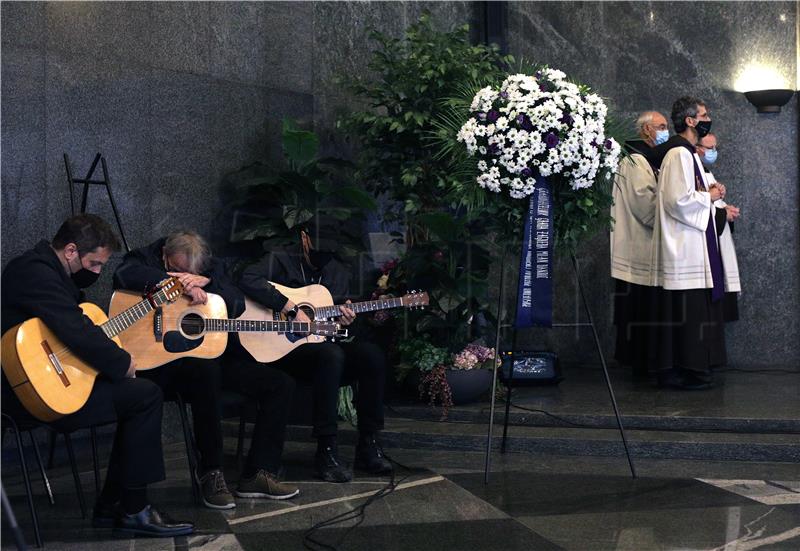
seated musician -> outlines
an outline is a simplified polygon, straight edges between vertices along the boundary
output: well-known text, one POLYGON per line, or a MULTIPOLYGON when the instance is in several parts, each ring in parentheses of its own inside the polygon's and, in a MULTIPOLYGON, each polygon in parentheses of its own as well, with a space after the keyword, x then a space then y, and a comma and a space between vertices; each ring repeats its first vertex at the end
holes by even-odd
MULTIPOLYGON (((98 217, 87 213, 67 218, 50 243, 44 240, 9 262, 2 274, 2 332, 36 316, 74 353, 99 372, 86 404, 77 411, 51 423, 56 430, 70 431, 98 424, 117 422, 105 483, 95 506, 93 518, 95 526, 112 526, 117 534, 171 537, 193 533, 193 524, 185 522, 174 522, 151 506, 146 491, 148 485, 165 479, 165 471, 161 443, 162 391, 149 380, 137 378, 132 358, 85 316, 79 306, 83 295, 81 290, 95 282, 112 253, 119 249, 119 242, 108 224, 98 217)), ((21 406, 3 376, 4 411, 21 406)))
MULTIPOLYGON (((386 365, 385 355, 379 347, 371 343, 354 341, 311 343, 301 345, 279 360, 265 365, 275 367, 312 386, 313 400, 313 434, 316 438, 315 470, 318 477, 328 482, 348 482, 353 476, 339 458, 337 443, 337 409, 339 386, 357 382, 357 398, 356 403, 359 435, 354 466, 372 474, 381 474, 391 471, 391 465, 383 455, 377 435, 384 425, 383 405, 386 365)), ((290 287, 300 287, 312 284, 324 284, 335 299, 345 298, 349 286, 350 272, 332 253, 315 250, 308 232, 302 231, 297 245, 274 251, 246 269, 240 278, 239 286, 248 296, 275 311, 289 312, 298 321, 308 321, 308 316, 272 285, 270 281, 290 287)), ((355 312, 342 304, 340 323, 347 326, 355 319, 355 312)))
MULTIPOLYGON (((128 253, 114 275, 114 288, 142 292, 169 276, 177 277, 183 284, 185 294, 191 298, 191 304, 205 304, 209 292, 224 297, 230 319, 237 317, 244 311, 244 296, 226 274, 223 262, 212 256, 205 240, 193 231, 173 233, 147 246, 128 253)), ((156 382, 168 397, 178 392, 191 406, 199 460, 197 477, 200 482, 203 502, 208 508, 229 509, 237 506, 222 473, 223 439, 220 414, 221 369, 219 359, 181 358, 154 369, 138 371, 138 376, 156 382)), ((235 492, 237 496, 276 499, 287 499, 300 493, 297 487, 277 481, 285 435, 285 429, 295 383, 279 370, 267 369, 253 370, 232 365, 225 368, 225 384, 235 391, 258 400, 259 408, 251 446, 235 492)), ((236 340, 236 335, 231 335, 231 341, 236 340)))

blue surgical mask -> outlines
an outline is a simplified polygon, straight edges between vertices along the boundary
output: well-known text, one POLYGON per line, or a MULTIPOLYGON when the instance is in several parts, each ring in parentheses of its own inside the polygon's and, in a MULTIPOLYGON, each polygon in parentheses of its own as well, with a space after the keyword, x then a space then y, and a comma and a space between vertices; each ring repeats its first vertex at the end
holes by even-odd
POLYGON ((655 145, 659 145, 668 141, 669 137, 669 130, 656 130, 656 136, 654 142, 655 145))
POLYGON ((703 164, 707 166, 712 165, 716 161, 717 157, 717 149, 707 149, 702 159, 703 164))

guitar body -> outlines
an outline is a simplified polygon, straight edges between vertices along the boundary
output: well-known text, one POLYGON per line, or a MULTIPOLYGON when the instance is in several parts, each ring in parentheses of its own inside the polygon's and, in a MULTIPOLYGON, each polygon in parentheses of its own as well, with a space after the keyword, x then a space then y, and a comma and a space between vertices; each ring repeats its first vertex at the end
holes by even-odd
MULTIPOLYGON (((325 342, 325 337, 317 335, 297 335, 290 333, 240 333, 239 338, 243 347, 259 362, 272 362, 281 358, 303 344, 325 342)), ((330 291, 322 285, 311 285, 299 288, 292 288, 273 283, 276 289, 301 308, 312 321, 323 321, 315 319, 315 308, 319 306, 332 306, 334 302, 330 291)), ((239 319, 255 319, 265 321, 280 320, 280 314, 266 308, 246 298, 246 310, 239 319)))
MULTIPOLYGON (((37 419, 48 422, 75 412, 86 404, 98 372, 71 352, 39 318, 33 318, 8 330, 2 337, 2 369, 17 396, 25 408, 37 419), (46 350, 46 346, 55 355, 63 374, 59 374, 53 361, 46 350)), ((109 319, 98 306, 84 302, 80 307, 96 326, 105 322, 109 319)), ((114 342, 121 346, 120 337, 113 337, 114 342)))
MULTIPOLYGON (((120 335, 122 347, 130 353, 136 364, 136 370, 148 370, 185 357, 212 359, 220 356, 227 346, 228 336, 226 332, 206 332, 194 330, 205 318, 227 318, 227 308, 221 296, 209 292, 207 304, 190 306, 191 299, 183 295, 174 301, 148 313, 138 322, 120 335)), ((142 300, 140 295, 127 291, 115 291, 112 296, 109 314, 113 316, 142 300)))

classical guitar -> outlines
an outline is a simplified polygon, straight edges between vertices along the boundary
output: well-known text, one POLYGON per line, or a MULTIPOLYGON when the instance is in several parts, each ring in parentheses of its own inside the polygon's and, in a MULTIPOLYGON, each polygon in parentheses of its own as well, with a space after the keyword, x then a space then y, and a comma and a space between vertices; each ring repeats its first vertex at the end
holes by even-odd
MULTIPOLYGON (((227 319, 227 309, 223 297, 209 292, 206 304, 192 305, 190 297, 182 296, 173 303, 147 313, 147 322, 138 325, 120 336, 123 348, 130 353, 135 361, 137 370, 146 370, 155 368, 180 358, 189 357, 208 359, 219 357, 227 346, 228 332, 240 333, 240 340, 246 335, 258 340, 271 333, 289 333, 301 335, 315 334, 325 336, 346 336, 346 330, 341 330, 339 324, 331 322, 316 322, 308 323, 268 320, 263 316, 250 318, 248 314, 259 310, 248 299, 245 314, 235 319, 227 319)), ((138 297, 129 291, 115 291, 112 296, 110 310, 112 314, 125 308, 138 297)))
MULTIPOLYGON (((17 396, 26 409, 35 417, 43 421, 52 421, 76 411, 86 403, 93 387, 98 371, 78 357, 38 318, 32 318, 8 330, 2 337, 2 369, 17 396)), ((178 298, 184 289, 177 279, 171 278, 161 283, 157 289, 120 310, 109 319, 99 306, 89 303, 81 303, 80 307, 85 315, 118 345, 122 345, 119 336, 153 311, 178 298)))
MULTIPOLYGON (((240 344, 257 360, 263 362, 272 362, 281 358, 302 344, 324 341, 324 337, 317 335, 300 335, 288 332, 256 336, 240 334, 240 344)), ((335 305, 330 291, 322 285, 315 284, 299 288, 292 288, 273 283, 277 290, 296 304, 312 320, 332 320, 341 316, 340 305, 335 305)), ((346 305, 356 313, 369 312, 402 307, 409 308, 428 306, 429 298, 427 292, 411 292, 401 297, 386 298, 354 303, 346 305)), ((264 308, 253 302, 248 302, 248 308, 242 316, 275 321, 282 319, 280 313, 264 308)))

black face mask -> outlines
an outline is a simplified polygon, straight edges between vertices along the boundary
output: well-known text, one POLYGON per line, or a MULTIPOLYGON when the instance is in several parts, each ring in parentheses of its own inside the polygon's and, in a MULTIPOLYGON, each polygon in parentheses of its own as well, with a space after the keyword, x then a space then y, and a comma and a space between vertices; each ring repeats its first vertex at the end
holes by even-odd
POLYGON ((694 127, 697 132, 699 138, 702 138, 709 134, 711 127, 713 121, 698 121, 697 125, 694 127))
POLYGON ((317 269, 321 269, 333 258, 334 254, 328 251, 322 251, 312 250, 309 255, 311 264, 317 269))
MULTIPOLYGON (((70 276, 74 284, 80 289, 87 288, 97 281, 100 274, 82 267, 81 269, 75 272, 71 272, 70 276)), ((70 272, 72 269, 70 265, 70 272)), ((80 262, 80 255, 79 260, 80 262)))

